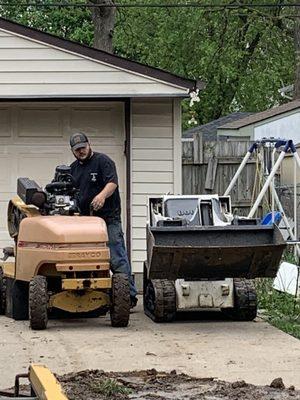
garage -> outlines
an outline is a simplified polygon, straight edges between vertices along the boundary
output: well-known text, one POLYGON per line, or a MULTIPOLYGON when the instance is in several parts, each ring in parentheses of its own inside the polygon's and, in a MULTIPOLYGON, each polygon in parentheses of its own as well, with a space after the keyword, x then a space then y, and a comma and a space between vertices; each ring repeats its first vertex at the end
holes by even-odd
POLYGON ((147 219, 147 197, 167 193, 181 194, 181 100, 194 90, 203 88, 203 83, 183 78, 133 61, 73 42, 0 18, 0 164, 0 247, 7 245, 10 241, 6 231, 6 209, 8 200, 15 194, 17 177, 28 176, 43 186, 52 178, 56 164, 69 164, 73 159, 68 142, 70 134, 79 130, 84 132, 90 137, 94 150, 108 154, 116 163, 119 177, 122 202, 122 216, 128 251, 136 278, 139 283, 146 254, 145 227, 147 219))

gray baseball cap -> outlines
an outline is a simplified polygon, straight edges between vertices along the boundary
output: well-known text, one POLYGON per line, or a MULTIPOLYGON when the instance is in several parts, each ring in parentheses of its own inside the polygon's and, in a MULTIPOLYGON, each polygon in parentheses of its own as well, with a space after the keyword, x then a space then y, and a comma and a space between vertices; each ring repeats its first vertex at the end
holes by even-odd
POLYGON ((86 147, 86 146, 88 142, 88 138, 87 137, 84 133, 78 132, 79 133, 75 133, 70 136, 70 145, 72 150, 76 150, 80 148, 86 147))

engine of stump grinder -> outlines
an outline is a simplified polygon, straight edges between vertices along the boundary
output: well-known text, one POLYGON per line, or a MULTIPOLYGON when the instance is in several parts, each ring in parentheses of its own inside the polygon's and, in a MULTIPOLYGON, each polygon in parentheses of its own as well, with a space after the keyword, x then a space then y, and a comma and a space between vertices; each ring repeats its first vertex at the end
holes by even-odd
POLYGON ((175 319, 176 311, 196 311, 208 309, 219 309, 233 319, 245 321, 253 320, 257 314, 257 300, 253 279, 263 277, 275 277, 286 245, 277 225, 267 226, 260 225, 259 219, 234 216, 231 209, 231 201, 230 196, 206 195, 179 196, 167 195, 149 199, 147 231, 147 260, 144 265, 144 309, 146 314, 156 322, 169 322, 175 319))

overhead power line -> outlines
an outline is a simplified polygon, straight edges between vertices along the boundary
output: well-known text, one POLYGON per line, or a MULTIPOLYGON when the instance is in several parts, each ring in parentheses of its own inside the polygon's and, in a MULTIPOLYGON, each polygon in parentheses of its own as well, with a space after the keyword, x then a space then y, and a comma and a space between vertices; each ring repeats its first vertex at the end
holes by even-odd
POLYGON ((108 4, 76 3, 47 3, 49 4, 43 3, 29 2, 25 3, 15 2, 7 2, 0 1, 0 6, 8 6, 12 7, 16 6, 33 7, 53 7, 76 8, 94 8, 98 7, 115 8, 188 8, 211 9, 231 9, 254 8, 266 8, 287 7, 289 8, 294 7, 300 7, 300 3, 283 3, 278 4, 270 3, 263 3, 255 4, 251 3, 247 4, 235 3, 228 4, 224 3, 217 4, 215 3, 211 3, 201 4, 193 2, 189 3, 176 3, 164 4, 158 3, 148 4, 142 3, 122 4, 118 3, 112 4, 108 4))

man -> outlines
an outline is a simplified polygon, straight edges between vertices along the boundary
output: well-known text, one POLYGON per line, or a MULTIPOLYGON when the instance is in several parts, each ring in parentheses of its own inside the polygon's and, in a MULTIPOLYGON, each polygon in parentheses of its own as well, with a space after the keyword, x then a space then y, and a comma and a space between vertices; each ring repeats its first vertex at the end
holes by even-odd
POLYGON ((79 191, 79 205, 82 215, 90 215, 91 211, 96 215, 104 219, 107 225, 109 241, 108 245, 110 249, 111 261, 111 269, 113 273, 124 273, 128 275, 130 285, 131 307, 134 307, 137 303, 137 291, 131 273, 131 267, 129 263, 124 240, 121 222, 121 204, 118 185, 118 179, 115 164, 107 155, 101 153, 93 152, 89 141, 87 137, 84 133, 76 133, 70 136, 70 143, 71 149, 76 159, 71 165, 71 172, 74 178, 79 191))

